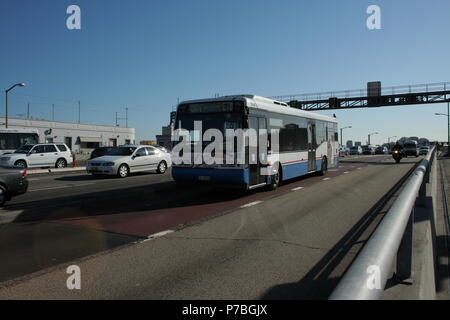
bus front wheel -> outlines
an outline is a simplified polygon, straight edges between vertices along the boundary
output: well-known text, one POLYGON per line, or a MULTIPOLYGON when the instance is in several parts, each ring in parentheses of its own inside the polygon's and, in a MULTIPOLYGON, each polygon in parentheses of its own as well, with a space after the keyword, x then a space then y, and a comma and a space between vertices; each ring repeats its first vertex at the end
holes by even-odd
POLYGON ((278 164, 273 167, 276 169, 276 174, 272 175, 271 178, 271 182, 268 187, 269 190, 275 190, 279 187, 281 179, 281 170, 279 165, 278 164))

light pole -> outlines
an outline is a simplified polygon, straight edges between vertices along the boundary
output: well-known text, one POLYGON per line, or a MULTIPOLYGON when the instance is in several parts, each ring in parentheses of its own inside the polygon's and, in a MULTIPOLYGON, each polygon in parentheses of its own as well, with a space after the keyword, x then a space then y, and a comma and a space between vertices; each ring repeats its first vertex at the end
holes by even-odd
POLYGON ((390 136, 392 137, 388 137, 388 149, 391 150, 392 148, 391 147, 390 140, 394 138, 397 138, 397 136, 390 136))
POLYGON ((368 145, 371 145, 371 141, 370 140, 372 135, 376 135, 380 133, 376 132, 374 133, 372 133, 368 135, 368 145))
POLYGON ((352 128, 352 126, 346 126, 348 127, 344 127, 340 129, 340 131, 341 143, 340 143, 342 147, 343 143, 343 130, 346 129, 352 128))
POLYGON ((447 103, 448 114, 439 113, 435 113, 435 115, 440 116, 446 116, 448 119, 448 138, 447 140, 448 150, 450 150, 450 103, 447 103))
POLYGON ((9 91, 10 91, 16 87, 16 86, 23 87, 25 86, 25 83, 16 83, 8 89, 5 90, 5 125, 7 129, 8 127, 8 95, 9 91))

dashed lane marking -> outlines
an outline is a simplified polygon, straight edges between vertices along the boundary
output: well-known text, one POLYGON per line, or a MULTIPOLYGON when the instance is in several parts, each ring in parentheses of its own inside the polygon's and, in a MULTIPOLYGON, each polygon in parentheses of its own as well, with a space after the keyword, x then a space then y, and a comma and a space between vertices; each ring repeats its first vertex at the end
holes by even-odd
POLYGON ((52 187, 36 189, 29 190, 29 192, 45 191, 46 190, 60 189, 67 188, 78 187, 90 185, 92 185, 95 183, 86 183, 84 184, 68 185, 62 186, 52 187))
POLYGON ((141 243, 144 242, 156 239, 157 238, 159 238, 171 233, 172 233, 176 230, 166 230, 148 236, 147 239, 142 240, 144 241, 140 241, 141 243))
POLYGON ((298 187, 291 189, 291 191, 298 191, 304 189, 304 187, 298 187))
POLYGON ((261 201, 256 201, 240 206, 240 208, 246 208, 254 206, 259 204, 263 202, 261 201))

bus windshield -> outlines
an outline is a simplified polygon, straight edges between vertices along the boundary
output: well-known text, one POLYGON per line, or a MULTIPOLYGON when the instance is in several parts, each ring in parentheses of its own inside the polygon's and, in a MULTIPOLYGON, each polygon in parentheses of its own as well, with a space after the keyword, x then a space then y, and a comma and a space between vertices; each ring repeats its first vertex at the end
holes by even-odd
POLYGON ((233 129, 233 130, 242 128, 243 118, 242 114, 238 113, 211 113, 209 114, 183 114, 179 115, 176 125, 175 129, 184 129, 189 131, 191 136, 191 141, 199 141, 200 135, 202 135, 209 129, 216 129, 221 131, 225 135, 227 129, 233 129), (194 121, 201 121, 202 127, 202 133, 194 131, 194 121))

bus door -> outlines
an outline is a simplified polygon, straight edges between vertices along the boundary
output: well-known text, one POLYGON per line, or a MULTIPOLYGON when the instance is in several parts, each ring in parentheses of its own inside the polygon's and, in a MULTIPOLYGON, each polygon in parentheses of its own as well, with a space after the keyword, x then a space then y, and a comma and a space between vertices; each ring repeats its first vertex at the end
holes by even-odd
POLYGON ((249 129, 253 129, 257 131, 256 132, 257 141, 253 141, 253 143, 249 143, 247 156, 249 167, 249 184, 250 188, 259 186, 266 183, 266 175, 262 173, 261 169, 263 166, 261 163, 261 159, 267 162, 267 150, 259 150, 259 141, 262 134, 259 130, 267 129, 266 119, 262 117, 257 117, 251 116, 248 118, 249 124, 249 129))
POLYGON ((312 122, 308 122, 308 172, 316 171, 316 150, 317 146, 316 139, 316 125, 312 122))

